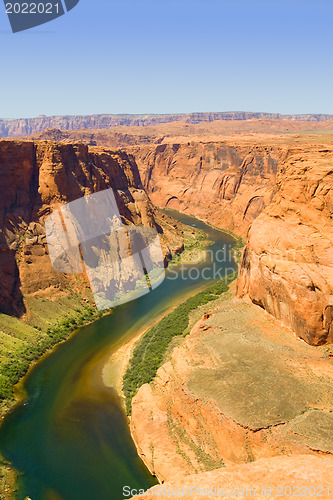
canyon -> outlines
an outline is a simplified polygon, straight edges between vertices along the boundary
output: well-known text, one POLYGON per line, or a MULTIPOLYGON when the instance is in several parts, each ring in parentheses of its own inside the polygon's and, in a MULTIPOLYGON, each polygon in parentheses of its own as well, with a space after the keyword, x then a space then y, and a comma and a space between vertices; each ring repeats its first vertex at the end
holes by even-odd
MULTIPOLYGON (((239 296, 247 298, 279 319, 301 338, 312 344, 330 343, 332 339, 332 181, 331 160, 333 151, 331 134, 315 133, 262 133, 262 129, 281 123, 285 131, 293 124, 309 124, 305 121, 261 119, 219 121, 207 123, 189 124, 181 122, 143 127, 122 127, 113 129, 72 131, 47 130, 36 136, 37 141, 49 141, 68 146, 75 140, 84 142, 91 149, 121 147, 137 166, 140 176, 141 187, 155 206, 173 208, 198 217, 222 229, 230 231, 247 241, 240 273, 238 291, 239 296), (226 135, 226 125, 240 127, 243 133, 226 135), (247 128, 250 124, 257 132, 249 133, 247 128)), ((331 120, 313 123, 327 125, 331 120)))
MULTIPOLYGON (((329 117, 312 121, 258 117, 246 120, 178 121, 168 124, 148 121, 145 127, 117 126, 111 129, 91 130, 33 130, 33 138, 0 141, 0 210, 1 220, 0 277, 1 281, 0 312, 29 321, 31 309, 28 297, 50 298, 71 291, 82 294, 84 300, 90 301, 86 277, 65 275, 53 270, 50 264, 43 225, 47 216, 63 204, 109 187, 113 188, 123 221, 126 225, 141 224, 156 228, 161 237, 165 262, 184 249, 184 227, 160 211, 159 207, 173 208, 231 232, 245 241, 237 283, 212 306, 203 306, 191 323, 191 333, 172 345, 153 383, 142 385, 132 400, 131 432, 139 453, 150 470, 170 488, 191 483, 222 485, 260 485, 263 477, 272 485, 288 485, 294 476, 301 487, 301 477, 306 477, 308 486, 320 487, 325 478, 331 477, 333 422, 332 418, 333 268, 333 169, 333 138, 329 117)), ((26 134, 25 124, 16 133, 26 134)))
POLYGON ((94 148, 81 144, 67 144, 26 141, 11 141, 1 140, 0 145, 0 276, 1 283, 0 300, 0 312, 19 317, 30 313, 24 300, 28 296, 55 297, 73 286, 78 291, 89 287, 85 276, 64 274, 54 270, 49 257, 44 225, 46 217, 53 211, 65 204, 86 195, 112 187, 115 195, 119 210, 125 225, 141 224, 155 228, 160 233, 165 261, 169 259, 171 255, 183 249, 182 228, 154 207, 144 191, 134 158, 122 151, 112 151, 94 148))
MULTIPOLYGON (((256 133, 236 136, 165 136, 154 144, 132 144, 126 148, 136 159, 145 189, 156 204, 193 214, 218 227, 229 230, 246 239, 236 289, 216 310, 202 309, 203 317, 193 327, 190 335, 172 347, 152 384, 144 384, 132 400, 131 431, 141 457, 167 490, 196 485, 204 486, 259 487, 265 478, 270 485, 288 487, 292 477, 294 485, 329 484, 331 459, 324 460, 332 453, 333 420, 331 416, 332 400, 332 375, 333 235, 333 203, 332 136, 265 134, 256 133), (302 338, 308 345, 329 347, 316 350, 297 341, 302 338)), ((154 499, 153 488, 149 493, 154 499)))
POLYGON ((314 345, 332 343, 333 264, 333 173, 332 168, 333 150, 331 137, 301 136, 259 136, 243 136, 216 141, 205 137, 198 141, 182 141, 151 146, 145 145, 128 147, 136 159, 144 186, 152 201, 158 205, 172 208, 195 215, 224 230, 229 230, 245 239, 246 243, 238 283, 238 295, 249 299, 280 320, 306 342, 314 345))

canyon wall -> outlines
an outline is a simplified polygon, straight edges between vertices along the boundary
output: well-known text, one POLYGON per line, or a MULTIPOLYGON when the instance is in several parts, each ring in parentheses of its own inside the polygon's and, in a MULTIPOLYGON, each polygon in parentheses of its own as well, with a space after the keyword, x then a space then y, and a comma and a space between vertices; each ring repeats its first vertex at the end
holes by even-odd
POLYGON ((276 177, 279 163, 287 150, 286 146, 279 147, 242 143, 238 145, 236 141, 214 142, 188 142, 135 147, 131 149, 138 165, 144 187, 152 200, 156 205, 175 209, 195 215, 221 228, 230 230, 239 235, 244 236, 253 221, 271 201, 276 188, 276 177))
POLYGON ((25 310, 23 296, 40 292, 53 294, 60 289, 65 289, 73 278, 56 271, 52 268, 48 252, 44 227, 45 218, 54 210, 64 204, 86 195, 109 188, 114 190, 119 210, 125 224, 147 225, 156 228, 161 235, 165 259, 172 252, 179 251, 182 247, 182 235, 174 221, 159 213, 151 203, 143 188, 135 161, 132 157, 124 152, 90 148, 82 144, 62 144, 51 142, 15 141, 2 140, 0 146, 0 312, 20 316, 25 310))
POLYGON ((332 172, 333 149, 331 143, 288 144, 288 140, 279 140, 275 146, 270 141, 241 138, 237 141, 229 140, 214 142, 204 141, 141 146, 131 148, 139 166, 144 187, 155 204, 172 208, 195 215, 223 229, 227 229, 246 238, 246 246, 240 272, 238 292, 241 297, 246 297, 280 320, 308 343, 321 344, 333 342, 332 320, 333 316, 333 259, 332 188, 333 176, 332 172))
POLYGON ((333 342, 333 179, 333 149, 331 145, 324 148, 312 148, 305 150, 291 149, 286 158, 281 164, 277 179, 277 191, 271 203, 253 223, 249 232, 241 266, 238 284, 238 293, 241 297, 248 296, 252 302, 259 305, 292 329, 296 334, 307 342, 315 345, 333 342))

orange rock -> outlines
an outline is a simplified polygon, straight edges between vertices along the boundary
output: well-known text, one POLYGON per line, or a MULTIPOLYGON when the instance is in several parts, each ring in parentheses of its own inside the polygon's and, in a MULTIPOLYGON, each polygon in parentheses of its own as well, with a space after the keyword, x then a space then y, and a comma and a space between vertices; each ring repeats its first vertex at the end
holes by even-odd
POLYGON ((251 223, 271 201, 274 189, 279 161, 285 153, 285 149, 277 147, 255 146, 251 144, 239 144, 235 141, 228 142, 205 139, 201 142, 186 142, 166 144, 155 146, 142 146, 132 149, 140 171, 143 184, 151 199, 156 205, 175 209, 195 215, 221 228, 230 230, 240 235, 245 235, 251 223))
POLYGON ((275 457, 267 459, 261 459, 256 462, 242 465, 234 466, 227 470, 223 469, 218 469, 203 473, 185 476, 179 479, 169 481, 151 488, 147 493, 132 497, 138 500, 149 498, 153 500, 162 499, 190 497, 194 500, 205 498, 223 498, 227 499, 236 498, 269 498, 273 499, 301 497, 306 498, 321 497, 329 499, 333 491, 333 461, 332 457, 300 455, 288 457, 275 457))
MULTIPOLYGON (((316 417, 331 419, 325 432, 329 437, 333 423, 329 411, 331 407, 333 367, 325 353, 299 341, 269 315, 237 298, 223 300, 221 307, 204 316, 195 324, 190 333, 168 355, 167 359, 159 369, 153 383, 143 385, 132 400, 131 432, 139 453, 152 473, 156 475, 161 482, 180 479, 187 475, 221 467, 222 462, 227 466, 279 455, 316 453, 316 450, 332 449, 332 439, 328 445, 320 443, 322 436, 318 430, 315 446, 309 446, 308 437, 296 440, 286 424, 294 421, 309 408, 317 407, 316 417)), ((323 430, 327 424, 320 424, 323 430)))
POLYGON ((156 227, 161 235, 164 254, 167 260, 171 248, 178 252, 182 247, 182 232, 176 223, 172 232, 167 228, 163 234, 163 227, 167 225, 168 217, 159 213, 151 203, 143 188, 134 158, 123 151, 112 151, 100 148, 89 148, 82 144, 68 144, 42 141, 17 141, 1 140, 0 148, 0 311, 9 314, 21 315, 25 310, 23 295, 50 289, 50 295, 55 293, 56 289, 65 289, 75 277, 57 272, 52 268, 48 253, 44 228, 44 220, 50 213, 61 205, 88 194, 109 188, 114 190, 120 212, 125 224, 141 224, 156 227))
POLYGON ((238 283, 238 293, 240 297, 248 296, 252 302, 259 305, 280 320, 306 342, 316 345, 333 342, 333 325, 332 321, 333 305, 333 225, 332 221, 333 199, 333 175, 332 166, 333 148, 329 146, 326 150, 315 149, 301 153, 291 150, 279 173, 277 182, 278 190, 272 202, 253 223, 249 233, 243 257, 238 283))

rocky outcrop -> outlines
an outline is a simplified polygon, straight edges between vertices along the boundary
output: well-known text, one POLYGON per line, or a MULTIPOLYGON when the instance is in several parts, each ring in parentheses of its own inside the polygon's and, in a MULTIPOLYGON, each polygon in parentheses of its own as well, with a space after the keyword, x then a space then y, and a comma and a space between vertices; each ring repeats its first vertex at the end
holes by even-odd
POLYGON ((37 133, 49 128, 55 128, 63 130, 76 130, 84 128, 93 129, 100 129, 118 126, 138 126, 142 127, 152 125, 156 125, 180 121, 186 123, 195 124, 203 122, 210 122, 218 120, 224 120, 228 121, 233 120, 241 121, 253 119, 261 119, 302 121, 306 121, 314 123, 333 119, 332 115, 319 114, 313 115, 282 115, 275 113, 225 112, 218 112, 214 113, 167 114, 158 114, 132 115, 128 114, 118 115, 100 115, 78 116, 49 116, 41 115, 35 118, 19 119, 4 119, 0 120, 0 137, 4 137, 23 136, 37 133))
POLYGON ((147 225, 156 228, 162 237, 164 254, 166 259, 170 252, 176 252, 182 249, 182 235, 176 223, 160 213, 152 205, 143 188, 134 158, 124 152, 90 148, 82 144, 61 144, 52 142, 10 141, 2 140, 0 146, 0 312, 20 316, 25 310, 23 295, 50 290, 54 294, 57 289, 65 289, 72 278, 54 270, 49 259, 44 228, 45 218, 59 206, 86 195, 109 188, 114 190, 119 210, 125 224, 147 225))
POLYGON ((248 296, 252 302, 262 307, 289 327, 301 338, 309 343, 317 345, 333 342, 333 171, 332 167, 333 149, 331 145, 324 148, 313 147, 306 150, 291 149, 281 166, 277 179, 277 191, 271 203, 253 223, 250 229, 243 257, 238 284, 238 293, 240 297, 248 296))
POLYGON ((276 147, 243 142, 229 141, 211 142, 205 141, 165 144, 153 146, 141 146, 132 150, 139 167, 143 184, 153 202, 160 206, 172 208, 195 215, 221 228, 230 230, 239 235, 245 235, 251 223, 271 201, 275 190, 278 165, 287 150, 286 146, 276 147))
POLYGON ((286 455, 294 455, 293 461, 296 465, 299 455, 313 455, 333 452, 333 418, 330 412, 333 393, 333 366, 326 353, 299 341, 264 312, 236 298, 226 298, 218 308, 205 314, 188 335, 176 345, 158 371, 153 383, 143 385, 132 401, 131 432, 141 456, 149 468, 161 482, 172 481, 184 483, 184 475, 199 474, 225 466, 228 472, 235 465, 280 456, 282 462, 286 455))

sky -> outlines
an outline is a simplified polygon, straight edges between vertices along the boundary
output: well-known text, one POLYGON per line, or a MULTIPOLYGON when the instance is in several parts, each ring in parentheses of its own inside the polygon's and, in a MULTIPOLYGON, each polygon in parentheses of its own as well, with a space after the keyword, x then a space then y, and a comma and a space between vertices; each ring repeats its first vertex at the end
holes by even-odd
POLYGON ((328 113, 333 115, 333 4, 332 0, 231 0, 80 0, 79 4, 65 15, 37 28, 12 34, 3 2, 0 7, 1 76, 0 81, 1 98, 0 118, 34 117, 41 114, 50 115, 116 113, 178 113, 218 111, 248 111, 277 112, 285 114, 328 113))

